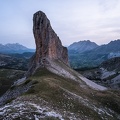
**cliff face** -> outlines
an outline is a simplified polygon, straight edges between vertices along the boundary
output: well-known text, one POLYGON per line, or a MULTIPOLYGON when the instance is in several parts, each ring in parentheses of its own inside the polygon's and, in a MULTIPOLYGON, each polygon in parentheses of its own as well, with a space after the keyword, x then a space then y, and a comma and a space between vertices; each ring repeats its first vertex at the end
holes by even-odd
POLYGON ((35 69, 39 67, 45 66, 47 63, 48 62, 47 59, 52 60, 58 59, 62 61, 67 64, 68 64, 68 55, 67 48, 62 46, 62 44, 59 38, 52 28, 50 24, 50 22, 47 17, 42 11, 39 11, 35 13, 33 17, 33 30, 36 46, 36 52, 33 58, 32 63, 32 69, 35 69))

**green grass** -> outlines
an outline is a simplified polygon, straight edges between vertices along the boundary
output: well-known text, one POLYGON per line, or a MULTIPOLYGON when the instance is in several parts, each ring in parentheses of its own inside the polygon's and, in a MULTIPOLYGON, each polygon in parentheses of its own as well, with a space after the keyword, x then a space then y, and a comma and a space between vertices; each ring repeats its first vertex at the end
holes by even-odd
POLYGON ((0 95, 1 95, 10 88, 14 81, 15 81, 20 78, 22 78, 25 73, 25 71, 10 69, 0 69, 0 95))
MULTIPOLYGON (((98 108, 102 106, 105 107, 109 108, 119 114, 120 114, 120 95, 118 91, 114 91, 110 90, 106 91, 99 91, 93 90, 88 87, 82 88, 79 83, 73 80, 59 76, 48 71, 47 69, 43 68, 37 70, 34 75, 29 78, 28 81, 32 81, 34 83, 33 86, 25 95, 36 95, 36 97, 39 97, 51 104, 54 109, 58 109, 61 111, 69 111, 73 113, 74 113, 81 118, 85 116, 86 116, 90 119, 102 120, 99 114, 95 111, 89 107, 88 107, 79 101, 79 99, 75 98, 67 93, 65 90, 66 90, 79 96, 80 96, 85 99, 88 99, 90 103, 95 105, 98 108), (65 97, 66 96, 68 97, 65 97)), ((108 119, 112 120, 111 117, 106 114, 105 113, 104 118, 107 117, 108 117, 108 119)), ((72 73, 72 71, 69 67, 66 67, 67 70, 72 73)), ((114 118, 117 119, 115 115, 114 114, 114 118)), ((77 75, 73 72, 76 76, 77 79, 77 75)), ((63 64, 58 63, 61 65, 63 64)), ((61 66, 64 67, 66 66, 61 66)), ((83 84, 84 86, 84 83, 83 84)))
MULTIPOLYGON (((26 93, 28 94, 32 94, 42 98, 46 101, 47 101, 51 104, 52 104, 55 109, 56 107, 62 110, 69 111, 70 111, 79 115, 81 115, 83 114, 92 118, 93 115, 98 120, 100 119, 100 116, 93 110, 86 106, 81 103, 80 102, 78 99, 73 99, 75 98, 70 99, 64 96, 64 95, 68 95, 66 93, 62 88, 66 89, 71 92, 81 96, 83 97, 87 96, 90 92, 92 90, 88 91, 87 91, 80 87, 78 83, 72 80, 63 78, 63 77, 58 76, 52 73, 45 69, 38 69, 35 74, 31 77, 29 79, 33 81, 37 81, 35 85, 34 83, 34 87, 31 87, 33 88, 26 93)), ((69 97, 71 97, 70 95, 69 97)))
POLYGON ((119 91, 115 90, 117 91, 111 91, 113 90, 104 92, 96 93, 96 100, 103 104, 105 106, 111 109, 119 114, 120 114, 120 95, 119 91))

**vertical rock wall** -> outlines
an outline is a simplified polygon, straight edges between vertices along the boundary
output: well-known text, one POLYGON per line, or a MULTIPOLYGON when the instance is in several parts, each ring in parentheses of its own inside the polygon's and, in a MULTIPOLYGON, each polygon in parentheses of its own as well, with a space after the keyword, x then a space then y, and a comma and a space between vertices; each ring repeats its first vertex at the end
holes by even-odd
POLYGON ((36 46, 36 52, 33 58, 32 59, 32 63, 31 63, 32 65, 30 69, 35 69, 42 66, 45 66, 47 59, 51 60, 55 60, 58 59, 62 61, 67 64, 68 64, 68 52, 66 47, 63 47, 61 42, 59 38, 52 28, 50 24, 50 22, 47 17, 42 11, 39 11, 35 13, 33 17, 33 32, 35 40, 36 46))

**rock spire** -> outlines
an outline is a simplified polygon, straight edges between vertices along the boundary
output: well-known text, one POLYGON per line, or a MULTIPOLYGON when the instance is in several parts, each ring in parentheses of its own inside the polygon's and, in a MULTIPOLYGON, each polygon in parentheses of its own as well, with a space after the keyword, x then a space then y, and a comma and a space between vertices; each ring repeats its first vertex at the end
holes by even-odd
POLYGON ((63 47, 61 42, 59 38, 52 28, 50 24, 50 22, 46 15, 41 11, 36 12, 33 16, 33 32, 35 40, 36 46, 36 52, 33 58, 32 59, 32 65, 30 69, 30 70, 32 69, 36 69, 36 68, 44 66, 48 63, 48 59, 50 60, 54 60, 58 59, 62 61, 66 64, 68 64, 68 52, 66 47, 63 47))

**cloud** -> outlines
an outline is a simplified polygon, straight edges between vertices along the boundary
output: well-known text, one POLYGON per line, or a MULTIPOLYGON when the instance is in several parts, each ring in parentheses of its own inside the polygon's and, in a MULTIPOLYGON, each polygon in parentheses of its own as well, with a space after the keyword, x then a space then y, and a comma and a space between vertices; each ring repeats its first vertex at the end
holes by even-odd
POLYGON ((107 12, 116 8, 119 2, 119 0, 99 0, 98 3, 99 1, 99 5, 101 9, 102 10, 104 11, 102 12, 107 12))
POLYGON ((62 41, 63 45, 68 45, 76 41, 87 39, 97 42, 99 44, 109 41, 112 39, 120 38, 119 30, 120 26, 120 13, 119 15, 120 7, 120 1, 118 0, 84 0, 86 1, 80 0, 66 0, 62 2, 60 1, 62 0, 53 0, 51 3, 51 0, 35 0, 37 1, 29 0, 22 0, 18 1, 14 0, 12 2, 10 1, 0 1, 1 6, 0 9, 0 43, 17 42, 21 43, 29 47, 34 47, 34 40, 32 30, 32 19, 33 15, 36 11, 40 10, 44 11, 50 20, 53 28, 58 35, 62 41))

